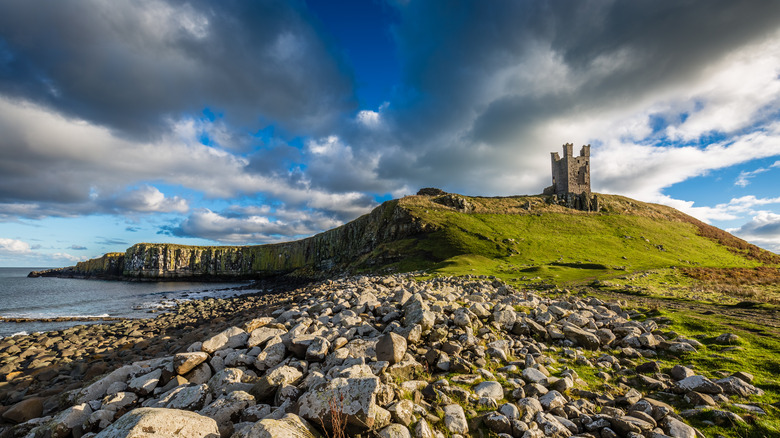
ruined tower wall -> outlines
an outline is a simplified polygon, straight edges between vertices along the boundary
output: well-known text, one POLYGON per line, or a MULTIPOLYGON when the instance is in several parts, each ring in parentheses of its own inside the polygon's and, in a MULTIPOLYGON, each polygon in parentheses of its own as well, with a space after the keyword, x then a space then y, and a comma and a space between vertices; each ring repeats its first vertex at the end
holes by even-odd
POLYGON ((580 194, 584 192, 590 194, 590 146, 583 146, 578 157, 573 155, 573 144, 569 143, 563 146, 563 154, 562 158, 557 152, 551 153, 553 184, 551 188, 552 193, 562 196, 568 193, 573 193, 580 194))

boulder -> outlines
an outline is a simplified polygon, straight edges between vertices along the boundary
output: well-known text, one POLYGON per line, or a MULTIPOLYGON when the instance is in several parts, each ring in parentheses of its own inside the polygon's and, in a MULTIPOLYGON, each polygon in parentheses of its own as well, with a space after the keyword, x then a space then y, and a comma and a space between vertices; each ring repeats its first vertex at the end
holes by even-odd
POLYGON ((694 376, 695 372, 691 369, 682 365, 675 365, 671 368, 670 373, 671 377, 676 380, 682 380, 688 377, 694 376))
POLYGON ((190 352, 186 353, 179 353, 174 356, 173 365, 174 363, 174 371, 178 374, 183 376, 201 364, 209 359, 209 355, 204 352, 190 352))
POLYGON ((662 427, 664 431, 669 437, 676 438, 696 438, 697 436, 695 429, 683 422, 671 416, 666 416, 662 422, 662 427))
POLYGON ((305 353, 305 360, 312 362, 319 362, 323 361, 328 353, 330 346, 330 342, 326 339, 322 337, 317 336, 309 345, 305 353))
POLYGON ((242 412, 247 408, 255 405, 255 399, 249 394, 243 391, 235 391, 222 396, 207 406, 200 410, 200 414, 206 416, 215 420, 217 424, 220 434, 223 438, 228 437, 233 433, 233 423, 238 421, 242 412))
POLYGON ((65 438, 69 436, 74 436, 82 431, 82 427, 90 418, 93 411, 87 402, 66 409, 58 414, 49 422, 33 431, 30 435, 37 436, 47 436, 51 438, 65 438))
POLYGON ((328 382, 324 386, 307 391, 298 400, 298 415, 310 421, 323 422, 326 428, 331 428, 334 420, 341 415, 351 428, 357 431, 364 431, 372 428, 376 429, 389 424, 391 414, 377 403, 377 395, 384 390, 383 385, 376 376, 351 378, 337 377, 328 382))
POLYGON ((142 396, 151 393, 157 386, 162 375, 162 369, 157 369, 155 370, 132 379, 128 384, 128 389, 142 396))
POLYGON ((139 438, 144 437, 167 438, 219 438, 219 433, 216 422, 212 419, 193 412, 173 409, 157 408, 138 408, 127 413, 97 435, 96 438, 139 438))
POLYGON ((238 327, 231 327, 205 341, 204 341, 201 347, 202 351, 211 354, 216 351, 228 348, 237 348, 244 347, 250 335, 238 327))
POLYGON ((581 328, 568 324, 563 326, 563 331, 567 339, 575 342, 585 348, 594 350, 599 348, 600 344, 600 340, 598 336, 581 328))
POLYGON ((258 400, 263 400, 273 395, 277 388, 283 385, 295 385, 302 379, 303 375, 298 369, 290 366, 282 366, 273 370, 265 375, 253 386, 249 392, 258 400))
POLYGON ((200 384, 198 385, 186 385, 175 388, 162 396, 159 401, 153 402, 152 407, 163 407, 173 409, 179 409, 198 410, 210 403, 212 399, 211 392, 207 384, 200 384))
POLYGON ((714 383, 721 387, 725 394, 734 395, 738 395, 742 397, 746 397, 754 395, 759 396, 763 395, 764 391, 751 384, 746 382, 738 377, 734 376, 730 376, 723 379, 717 380, 714 383))
POLYGON ((424 334, 430 331, 435 321, 435 317, 420 294, 414 294, 403 306, 404 313, 403 324, 406 327, 411 327, 417 324, 421 326, 423 334, 424 334))
POLYGON ((467 420, 463 408, 457 404, 449 404, 444 407, 444 426, 450 433, 457 434, 467 434, 469 430, 467 420))
POLYGON ((277 336, 281 336, 287 333, 287 331, 283 329, 274 327, 261 327, 252 331, 246 343, 247 348, 251 348, 264 345, 268 341, 273 338, 277 336))
POLYGON ((493 381, 486 381, 478 384, 473 388, 475 394, 480 397, 489 397, 498 400, 503 399, 504 395, 503 388, 499 382, 493 381))
POLYGON ((117 382, 126 382, 129 377, 141 371, 141 367, 136 364, 123 366, 114 371, 80 391, 76 398, 77 403, 83 403, 99 399, 105 396, 108 388, 113 384, 117 382))
POLYGON ((407 342, 405 338, 393 332, 389 332, 380 338, 375 347, 377 360, 382 361, 387 361, 392 365, 402 361, 407 349, 407 342))
POLYGON ((283 361, 285 357, 286 348, 280 336, 275 336, 268 341, 264 349, 259 353, 255 362, 255 366, 257 369, 262 371, 274 367, 283 361))
POLYGON ((399 424, 395 423, 387 426, 379 431, 377 435, 380 438, 412 438, 408 428, 406 426, 399 424))
POLYGON ((32 419, 40 417, 42 415, 44 398, 38 397, 32 397, 21 401, 13 405, 2 414, 2 418, 13 423, 22 423, 32 419))
POLYGON ((695 391, 708 394, 719 394, 723 392, 723 388, 702 375, 693 375, 677 382, 677 386, 684 391, 695 391))
POLYGON ((484 416, 482 420, 484 425, 491 431, 497 434, 501 434, 502 433, 506 434, 511 433, 512 429, 512 424, 509 418, 502 414, 498 412, 490 412, 484 416))
POLYGON ((242 432, 232 436, 238 438, 321 438, 321 436, 312 426, 309 422, 295 414, 288 413, 279 419, 264 419, 257 422, 242 432))

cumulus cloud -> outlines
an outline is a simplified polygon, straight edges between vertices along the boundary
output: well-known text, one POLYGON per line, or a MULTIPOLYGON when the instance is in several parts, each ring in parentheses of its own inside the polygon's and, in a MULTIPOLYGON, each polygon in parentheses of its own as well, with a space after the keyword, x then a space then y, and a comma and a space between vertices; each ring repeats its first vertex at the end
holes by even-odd
POLYGON ((156 212, 166 213, 171 212, 186 213, 189 209, 188 201, 177 196, 170 198, 166 198, 165 195, 156 188, 148 185, 145 185, 141 187, 121 194, 116 199, 112 200, 112 204, 126 211, 147 213, 156 212))
POLYGON ((32 251, 30 244, 16 239, 4 238, 0 238, 0 254, 7 255, 19 255, 30 254, 32 251))
POLYGON ((260 243, 272 243, 288 240, 292 237, 299 237, 312 235, 324 229, 332 228, 341 224, 339 220, 325 216, 320 212, 292 211, 281 209, 273 210, 269 207, 233 207, 224 212, 215 212, 208 209, 200 209, 194 212, 177 226, 162 227, 161 233, 180 237, 196 237, 239 244, 260 243))
MULTIPOLYGON (((31 263, 39 264, 41 260, 54 260, 69 263, 73 263, 87 259, 87 256, 74 256, 65 252, 48 253, 41 251, 39 245, 32 245, 27 242, 21 240, 8 238, 0 238, 0 261, 12 263, 12 266, 21 266, 31 263)), ((75 245, 70 249, 78 249, 75 245)))
MULTIPOLYGON (((531 1, 452 2, 392 2, 399 20, 392 30, 402 68, 402 81, 379 109, 357 108, 354 78, 333 39, 323 34, 304 2, 143 0, 138 2, 97 0, 49 4, 34 0, 9 4, 0 17, 0 213, 0 221, 101 213, 128 215, 174 213, 180 218, 164 233, 229 242, 265 242, 314 233, 370 211, 376 195, 404 195, 426 185, 468 194, 504 195, 539 192, 550 183, 549 153, 567 142, 592 144, 593 189, 676 206, 705 220, 735 220, 752 213, 759 199, 705 206, 667 196, 664 190, 687 179, 756 159, 780 155, 780 37, 780 3, 728 2, 583 1, 569 4, 531 1), (230 203, 251 202, 275 207, 265 212, 234 207, 217 212, 197 204, 199 198, 230 203), (163 188, 182 188, 192 199, 163 188)), ((735 183, 744 188, 761 168, 743 173, 735 183)))

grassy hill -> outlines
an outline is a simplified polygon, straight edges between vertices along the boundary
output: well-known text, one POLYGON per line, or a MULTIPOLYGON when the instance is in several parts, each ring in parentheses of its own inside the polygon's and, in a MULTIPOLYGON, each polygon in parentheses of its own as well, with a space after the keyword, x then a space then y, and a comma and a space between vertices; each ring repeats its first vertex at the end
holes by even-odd
POLYGON ((411 196, 398 200, 399 205, 420 221, 436 230, 421 237, 392 242, 377 248, 375 252, 397 252, 407 255, 394 266, 400 270, 409 270, 421 267, 441 273, 454 274, 488 274, 521 282, 545 282, 560 285, 576 284, 620 277, 630 273, 675 267, 693 272, 702 268, 756 268, 760 266, 780 264, 780 256, 754 246, 723 231, 705 224, 670 207, 645 203, 614 195, 599 195, 600 212, 584 212, 549 204, 540 196, 493 198, 447 195, 447 197, 411 196))

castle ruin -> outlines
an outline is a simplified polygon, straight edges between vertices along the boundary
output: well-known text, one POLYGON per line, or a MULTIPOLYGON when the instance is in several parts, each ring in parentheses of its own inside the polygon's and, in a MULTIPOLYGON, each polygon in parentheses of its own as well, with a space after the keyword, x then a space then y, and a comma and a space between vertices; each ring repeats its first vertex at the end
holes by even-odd
POLYGON ((557 152, 551 152, 552 172, 552 185, 544 190, 544 195, 552 196, 549 202, 585 211, 598 211, 598 201, 596 196, 591 197, 590 178, 590 145, 583 145, 578 156, 573 156, 573 143, 563 144, 563 154, 562 158, 557 152))

